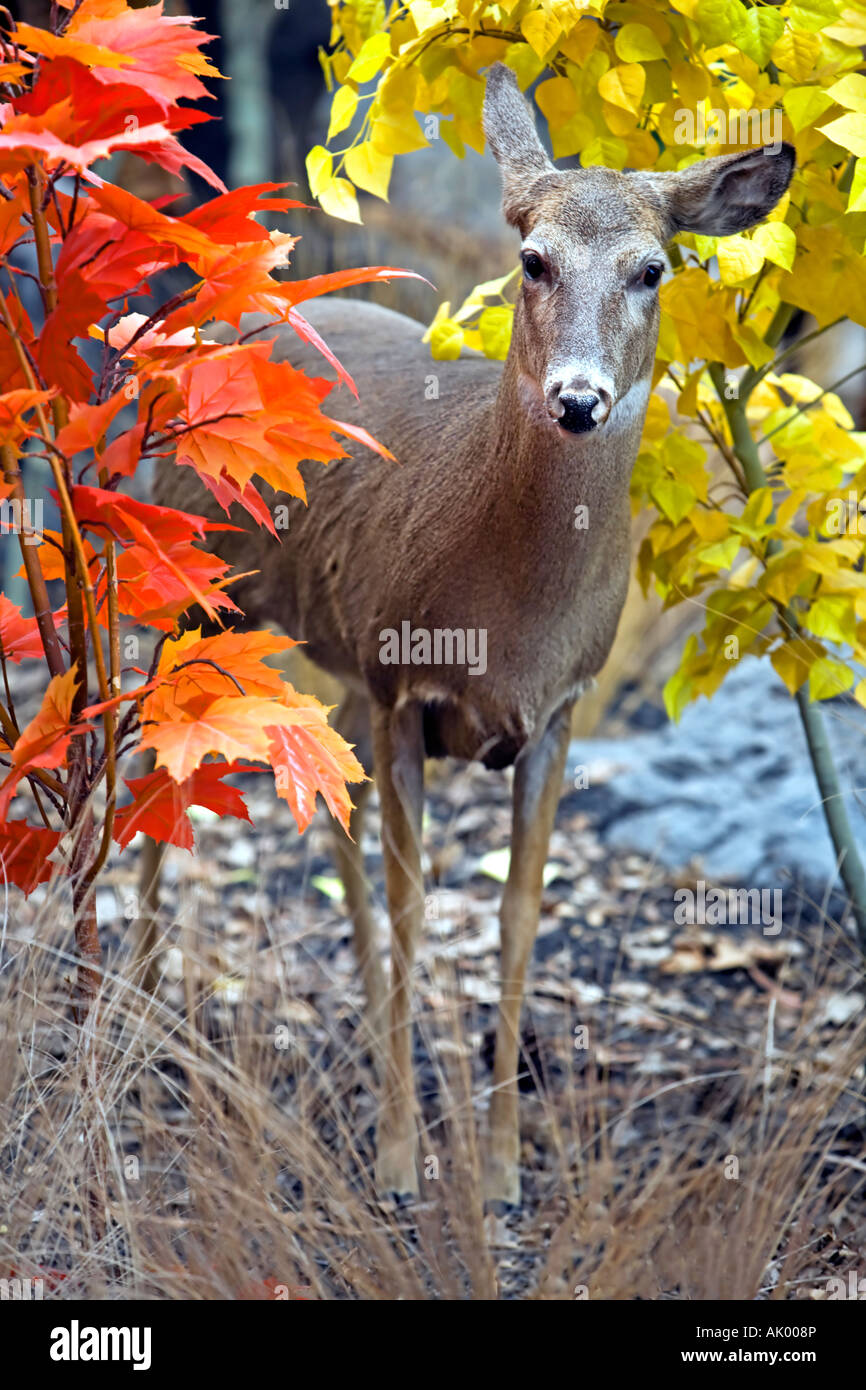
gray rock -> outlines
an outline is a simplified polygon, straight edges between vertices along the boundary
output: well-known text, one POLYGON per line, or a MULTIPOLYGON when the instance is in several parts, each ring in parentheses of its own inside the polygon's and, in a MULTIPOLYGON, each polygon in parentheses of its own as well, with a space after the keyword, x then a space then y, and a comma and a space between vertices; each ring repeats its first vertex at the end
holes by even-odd
MULTIPOLYGON (((767 663, 748 658, 729 675, 711 702, 703 698, 687 708, 680 722, 622 740, 578 740, 571 743, 570 766, 586 765, 593 788, 592 765, 614 764, 618 770, 606 779, 604 790, 611 799, 602 833, 606 843, 619 850, 634 850, 654 857, 672 869, 696 859, 708 876, 757 885, 786 878, 785 869, 809 883, 822 886, 836 877, 836 862, 796 705, 767 663)), ((864 809, 866 711, 852 702, 836 701, 822 705, 848 811, 859 843, 866 852, 866 815, 864 809)))

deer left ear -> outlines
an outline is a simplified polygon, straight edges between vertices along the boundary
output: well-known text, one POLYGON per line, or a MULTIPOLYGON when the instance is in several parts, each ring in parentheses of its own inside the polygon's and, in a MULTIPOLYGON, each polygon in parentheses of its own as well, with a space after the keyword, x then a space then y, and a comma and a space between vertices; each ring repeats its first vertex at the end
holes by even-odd
POLYGON ((719 156, 698 162, 679 172, 650 176, 656 191, 662 195, 670 221, 672 236, 681 230, 709 236, 726 236, 742 232, 763 220, 784 194, 792 177, 795 161, 795 148, 786 142, 739 153, 719 156))
POLYGON ((525 233, 525 221, 533 201, 529 190, 540 178, 557 173, 539 139, 531 109, 520 91, 515 74, 501 62, 491 68, 487 81, 483 113, 483 122, 486 140, 501 170, 503 193, 503 211, 507 220, 525 233))

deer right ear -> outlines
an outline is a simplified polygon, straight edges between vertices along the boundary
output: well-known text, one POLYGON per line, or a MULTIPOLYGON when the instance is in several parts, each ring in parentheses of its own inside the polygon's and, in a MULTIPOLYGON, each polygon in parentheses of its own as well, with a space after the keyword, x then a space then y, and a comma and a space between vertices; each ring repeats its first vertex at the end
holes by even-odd
POLYGON ((489 146, 500 168, 503 185, 503 213, 509 222, 523 230, 523 222, 529 211, 529 191, 538 178, 556 172, 538 137, 531 108, 520 92, 515 73, 501 62, 491 68, 487 80, 483 114, 484 132, 489 146))
POLYGON ((768 146, 698 161, 682 171, 655 177, 656 186, 666 192, 668 209, 674 231, 684 230, 710 236, 726 236, 742 232, 763 220, 775 206, 786 191, 794 171, 795 151, 791 144, 781 143, 777 146, 768 146))

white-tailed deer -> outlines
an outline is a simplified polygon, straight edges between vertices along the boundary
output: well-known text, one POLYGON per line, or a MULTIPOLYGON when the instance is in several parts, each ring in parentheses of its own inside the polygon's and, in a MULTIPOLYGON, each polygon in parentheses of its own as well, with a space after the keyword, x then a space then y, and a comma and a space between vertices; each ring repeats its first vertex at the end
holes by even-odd
MULTIPOLYGON (((338 832, 337 854, 365 986, 371 1034, 383 1040, 384 1092, 377 1144, 377 1181, 381 1191, 418 1192, 410 1007, 413 958, 425 911, 420 850, 424 756, 452 756, 515 769, 510 867, 501 907, 501 995, 485 1164, 486 1197, 519 1202, 517 1083, 520 1017, 526 970, 538 924, 543 870, 564 770, 573 701, 608 657, 625 595, 630 564, 629 483, 651 385, 666 244, 679 229, 720 236, 744 231, 767 215, 790 183, 794 151, 787 145, 706 159, 679 173, 621 172, 600 168, 557 171, 546 156, 512 72, 498 64, 488 76, 484 129, 503 176, 505 217, 521 232, 523 277, 506 364, 471 355, 453 362, 432 362, 418 323, 383 308, 352 301, 321 302, 308 316, 357 379, 361 403, 354 417, 394 451, 397 465, 362 450, 327 467, 303 465, 310 506, 291 501, 290 535, 280 546, 262 530, 219 538, 220 554, 256 576, 234 592, 251 623, 277 622, 349 690, 335 722, 375 777, 381 801, 387 898, 392 927, 391 982, 387 991, 374 939, 360 848, 363 794, 351 819, 352 841, 338 832)), ((157 481, 159 499, 216 515, 190 471, 166 464, 157 481)), ((287 331, 285 354, 320 375, 322 362, 287 331)))

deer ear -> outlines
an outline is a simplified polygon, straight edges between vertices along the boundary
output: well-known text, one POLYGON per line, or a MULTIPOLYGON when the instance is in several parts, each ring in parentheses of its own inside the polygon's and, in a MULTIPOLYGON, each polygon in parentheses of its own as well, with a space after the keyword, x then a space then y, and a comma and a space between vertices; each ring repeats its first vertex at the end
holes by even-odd
POLYGON ((710 236, 726 236, 741 232, 763 220, 786 191, 794 171, 795 153, 793 145, 782 143, 777 146, 767 146, 744 152, 714 157, 698 162, 679 172, 662 176, 665 183, 656 185, 665 196, 673 232, 688 231, 710 236))
POLYGON ((520 227, 529 210, 529 192, 533 184, 542 176, 556 172, 538 137, 531 108, 520 92, 515 74, 501 62, 491 68, 487 81, 483 117, 484 132, 489 146, 500 168, 503 185, 503 212, 508 222, 520 227))

